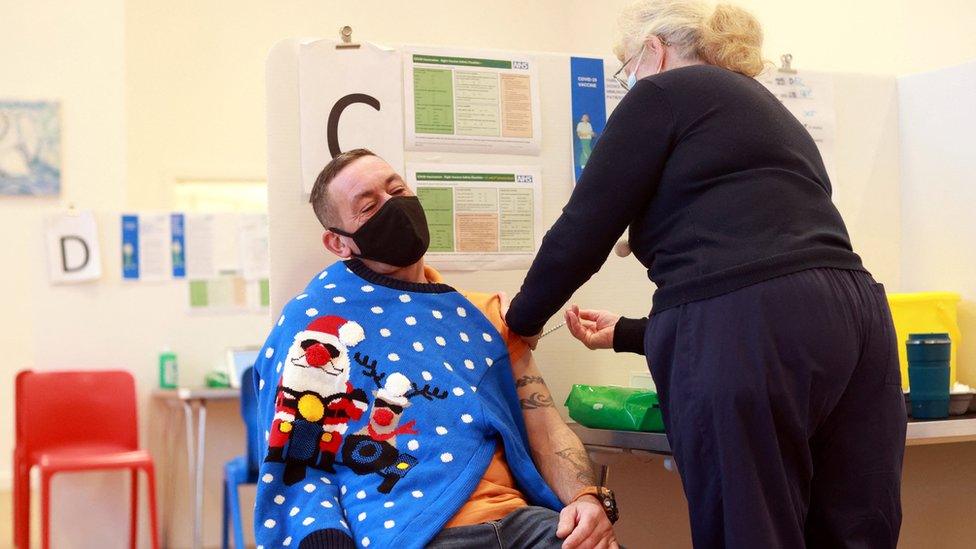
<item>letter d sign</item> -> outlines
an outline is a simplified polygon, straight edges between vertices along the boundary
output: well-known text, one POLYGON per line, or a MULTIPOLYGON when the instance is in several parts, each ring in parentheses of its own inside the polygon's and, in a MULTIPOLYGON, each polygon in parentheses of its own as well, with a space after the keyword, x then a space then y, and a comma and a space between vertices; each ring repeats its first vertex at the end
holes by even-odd
POLYGON ((101 268, 96 224, 92 212, 81 212, 58 215, 48 219, 46 223, 46 243, 51 283, 67 283, 94 280, 101 276, 101 268))
POLYGON ((76 235, 65 235, 60 238, 61 257, 62 269, 64 273, 71 273, 80 271, 88 265, 90 258, 89 246, 84 239, 76 235), (71 259, 69 262, 69 242, 72 246, 71 259))

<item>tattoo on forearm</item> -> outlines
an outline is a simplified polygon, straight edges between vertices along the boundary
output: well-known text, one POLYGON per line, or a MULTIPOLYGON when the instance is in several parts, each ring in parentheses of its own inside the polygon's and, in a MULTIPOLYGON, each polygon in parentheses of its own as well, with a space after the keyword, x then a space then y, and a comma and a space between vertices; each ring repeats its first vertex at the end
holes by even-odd
POLYGON ((567 461, 575 472, 577 481, 586 486, 594 484, 594 480, 591 465, 588 456, 584 450, 577 448, 566 448, 566 449, 555 452, 557 456, 567 461))
POLYGON ((520 404, 522 409, 527 410, 543 408, 550 408, 555 407, 551 396, 546 392, 539 392, 537 391, 525 398, 520 399, 520 404))
POLYGON ((540 376, 534 376, 526 375, 516 380, 516 387, 523 387, 530 384, 537 383, 545 385, 544 379, 540 376))

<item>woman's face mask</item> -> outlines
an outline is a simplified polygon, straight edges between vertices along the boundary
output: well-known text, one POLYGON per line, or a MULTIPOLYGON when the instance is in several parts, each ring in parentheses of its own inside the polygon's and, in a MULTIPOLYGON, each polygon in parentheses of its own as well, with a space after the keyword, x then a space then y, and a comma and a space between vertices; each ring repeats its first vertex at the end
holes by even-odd
POLYGON ((396 196, 389 199, 369 220, 353 233, 349 233, 334 227, 328 228, 334 233, 351 238, 361 252, 355 257, 371 260, 398 267, 406 267, 419 261, 428 250, 430 238, 426 216, 418 198, 414 196, 396 196))
MULTIPOLYGON (((614 79, 626 90, 633 89, 637 82, 638 78, 637 74, 646 51, 646 44, 643 44, 637 55, 630 58, 625 61, 614 75, 614 79), (625 82, 621 76, 632 62, 632 68, 625 82)), ((656 74, 663 73, 666 50, 662 49, 657 69, 656 74)), ((664 49, 670 44, 664 38, 658 37, 664 49)))
MULTIPOLYGON (((626 88, 628 91, 633 88, 636 84, 638 79, 637 76, 637 71, 641 63, 646 46, 642 46, 637 58, 630 73, 628 77, 626 88)), ((625 64, 624 68, 627 66, 625 64)))

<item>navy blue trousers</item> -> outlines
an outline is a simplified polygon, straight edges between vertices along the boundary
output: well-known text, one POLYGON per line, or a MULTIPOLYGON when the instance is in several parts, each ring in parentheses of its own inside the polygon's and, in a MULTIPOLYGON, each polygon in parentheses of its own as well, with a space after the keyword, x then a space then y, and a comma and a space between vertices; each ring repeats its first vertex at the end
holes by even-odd
POLYGON ((699 548, 896 547, 901 521, 900 482, 905 443, 906 419, 894 329, 883 287, 863 272, 815 268, 774 279, 707 300, 693 302, 652 315, 645 338, 645 351, 660 398, 667 431, 688 503, 694 545, 699 548))

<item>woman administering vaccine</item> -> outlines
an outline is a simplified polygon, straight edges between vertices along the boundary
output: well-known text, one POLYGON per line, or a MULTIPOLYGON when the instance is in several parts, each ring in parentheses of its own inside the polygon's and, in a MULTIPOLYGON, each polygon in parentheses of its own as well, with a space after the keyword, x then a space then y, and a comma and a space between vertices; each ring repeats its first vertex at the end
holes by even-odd
POLYGON ((624 319, 605 311, 565 311, 572 334, 591 347, 645 354, 661 400, 668 433, 688 501, 694 542, 697 547, 895 547, 901 522, 900 483, 906 423, 894 331, 883 288, 874 281, 853 249, 844 223, 831 201, 831 185, 816 145, 802 125, 754 78, 763 68, 761 26, 749 13, 729 5, 712 6, 693 0, 644 0, 631 5, 620 15, 621 39, 615 50, 623 64, 617 76, 629 90, 609 120, 563 213, 552 227, 507 314, 508 326, 534 343, 545 322, 602 266, 616 241, 629 226, 629 245, 657 287, 649 319, 624 319))

